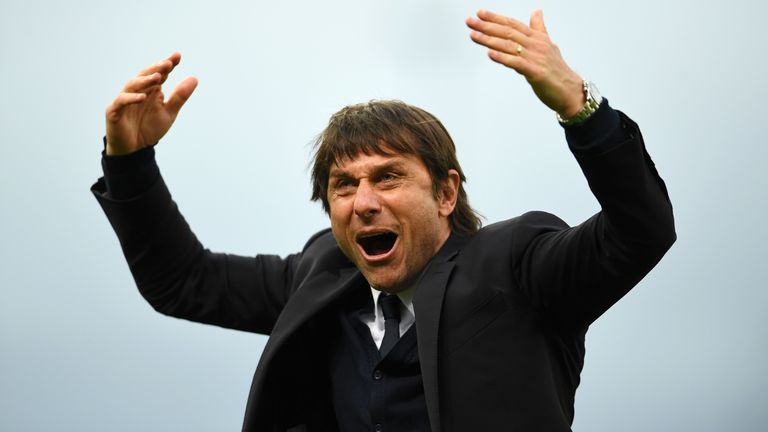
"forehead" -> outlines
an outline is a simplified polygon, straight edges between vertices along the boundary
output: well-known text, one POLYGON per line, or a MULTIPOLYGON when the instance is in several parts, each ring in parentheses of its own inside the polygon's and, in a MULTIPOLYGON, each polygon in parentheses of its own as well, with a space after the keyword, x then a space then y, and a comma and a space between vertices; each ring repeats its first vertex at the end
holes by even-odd
POLYGON ((427 168, 421 159, 414 155, 391 152, 384 154, 375 153, 371 154, 360 152, 352 157, 345 157, 333 163, 330 168, 330 177, 341 175, 356 175, 363 174, 382 169, 391 168, 395 168, 413 171, 422 171, 427 172, 427 168))

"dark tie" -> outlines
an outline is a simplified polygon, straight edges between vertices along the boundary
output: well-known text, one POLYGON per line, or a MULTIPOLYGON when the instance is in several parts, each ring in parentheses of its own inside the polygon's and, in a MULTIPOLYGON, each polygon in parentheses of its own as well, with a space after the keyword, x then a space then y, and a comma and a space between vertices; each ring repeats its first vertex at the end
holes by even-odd
POLYGON ((385 332, 380 349, 380 354, 382 358, 391 350, 400 338, 399 328, 400 318, 400 302, 398 295, 382 293, 379 298, 383 313, 385 322, 385 332))

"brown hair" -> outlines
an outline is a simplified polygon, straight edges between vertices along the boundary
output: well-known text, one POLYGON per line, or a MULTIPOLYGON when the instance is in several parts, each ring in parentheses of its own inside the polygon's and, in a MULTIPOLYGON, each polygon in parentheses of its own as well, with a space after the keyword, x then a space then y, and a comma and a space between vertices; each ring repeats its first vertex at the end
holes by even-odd
POLYGON ((333 164, 356 157, 360 153, 385 155, 394 153, 415 155, 423 161, 430 173, 435 197, 439 195, 442 183, 447 179, 448 171, 454 168, 459 174, 460 180, 456 206, 448 218, 452 231, 468 234, 476 232, 482 225, 479 216, 470 206, 463 184, 466 180, 458 161, 453 141, 445 128, 435 116, 421 109, 396 100, 384 100, 358 104, 345 107, 331 117, 328 125, 315 140, 312 173, 312 201, 321 200, 327 214, 330 210, 327 194, 330 170, 333 164))

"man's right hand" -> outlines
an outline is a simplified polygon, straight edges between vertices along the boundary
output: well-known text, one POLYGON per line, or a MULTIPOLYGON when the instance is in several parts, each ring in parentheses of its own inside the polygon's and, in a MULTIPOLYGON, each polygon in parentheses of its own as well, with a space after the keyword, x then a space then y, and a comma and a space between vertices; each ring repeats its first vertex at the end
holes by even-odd
POLYGON ((117 97, 106 109, 106 155, 125 155, 155 144, 162 138, 172 125, 181 108, 191 95, 198 84, 196 77, 188 77, 178 84, 166 101, 162 92, 162 85, 181 59, 181 54, 176 52, 166 59, 147 67, 136 76, 127 82, 121 93, 117 97))

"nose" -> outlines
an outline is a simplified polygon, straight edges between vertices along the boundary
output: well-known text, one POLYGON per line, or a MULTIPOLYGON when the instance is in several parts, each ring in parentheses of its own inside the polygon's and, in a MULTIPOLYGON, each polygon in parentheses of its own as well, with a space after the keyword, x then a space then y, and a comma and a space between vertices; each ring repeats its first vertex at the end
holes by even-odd
POLYGON ((354 205, 354 211, 357 216, 364 219, 369 219, 381 212, 381 204, 378 196, 376 192, 367 181, 361 181, 356 190, 354 205))

